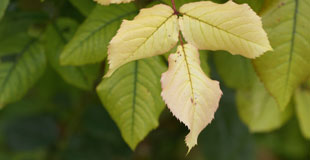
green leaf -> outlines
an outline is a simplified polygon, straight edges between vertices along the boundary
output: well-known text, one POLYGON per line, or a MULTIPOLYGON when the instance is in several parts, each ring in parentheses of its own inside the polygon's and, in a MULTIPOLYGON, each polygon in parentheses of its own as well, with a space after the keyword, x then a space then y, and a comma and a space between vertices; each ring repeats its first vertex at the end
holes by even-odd
POLYGON ((300 127, 303 135, 305 138, 310 139, 310 101, 310 91, 308 90, 304 90, 300 89, 296 91, 295 99, 296 107, 297 119, 298 117, 300 127))
POLYGON ((295 89, 309 76, 310 72, 310 31, 306 26, 310 26, 310 2, 306 0, 281 0, 270 4, 269 10, 264 11, 263 20, 264 27, 268 33, 271 44, 274 49, 274 52, 269 52, 254 60, 254 66, 260 78, 267 89, 276 100, 279 106, 282 110, 286 107, 290 100, 295 89))
MULTIPOLYGON (((175 4, 177 9, 178 9, 183 5, 187 3, 195 2, 202 1, 200 0, 175 0, 175 4)), ((172 6, 171 0, 163 0, 161 1, 169 5, 170 6, 172 6)), ((222 3, 226 2, 226 0, 210 0, 214 2, 222 3)))
POLYGON ((4 18, 0 23, 0 56, 1 56, 18 53, 19 51, 23 49, 26 44, 31 40, 31 38, 28 33, 28 30, 30 26, 39 22, 45 19, 46 17, 44 14, 35 12, 16 12, 18 13, 13 12, 4 17, 4 18))
POLYGON ((139 142, 143 140, 150 131, 158 126, 158 118, 165 105, 160 96, 161 89, 160 80, 161 73, 167 69, 166 65, 158 57, 154 57, 137 61, 131 62, 123 66, 114 73, 111 77, 104 79, 97 88, 97 92, 104 106, 118 126, 124 139, 130 147, 130 148, 134 150, 139 142))
POLYGON ((84 16, 88 16, 91 12, 92 10, 96 5, 96 3, 94 1, 90 0, 69 0, 71 4, 77 8, 84 16))
POLYGON ((45 47, 46 53, 48 60, 51 65, 60 75, 65 81, 79 88, 89 90, 93 87, 94 82, 97 77, 96 77, 99 65, 76 66, 61 66, 59 62, 59 58, 62 50, 63 50, 64 46, 67 42, 73 35, 78 25, 75 21, 67 18, 62 18, 48 26, 45 37, 45 47))
POLYGON ((200 65, 205 74, 209 76, 210 74, 210 68, 208 64, 208 51, 199 51, 199 53, 200 65))
POLYGON ((76 33, 69 43, 65 47, 61 55, 61 64, 68 65, 80 65, 98 62, 102 61, 107 55, 107 48, 108 44, 112 38, 116 33, 123 19, 127 19, 133 17, 138 11, 133 4, 121 4, 123 5, 118 5, 102 6, 98 5, 92 12, 87 19, 78 29, 76 33))
POLYGON ((31 40, 23 49, 19 51, 17 55, 13 55, 1 57, 0 66, 0 108, 7 104, 18 100, 22 98, 30 87, 34 84, 43 73, 45 68, 46 62, 45 56, 42 48, 36 40, 31 40))
POLYGON ((0 20, 1 20, 9 3, 9 0, 1 0, 0 3, 0 20))
POLYGON ((269 94, 263 86, 263 84, 257 80, 254 85, 251 89, 245 90, 238 90, 236 98, 237 100, 237 105, 239 114, 242 120, 249 128, 253 132, 268 132, 279 128, 292 116, 293 108, 291 102, 287 108, 283 112, 278 108, 276 103, 273 97, 269 95, 269 94))
POLYGON ((241 89, 250 88, 253 84, 255 81, 255 76, 256 78, 255 72, 251 63, 251 61, 241 56, 236 55, 236 56, 232 55, 227 52, 223 51, 218 51, 214 53, 214 61, 216 68, 217 71, 221 77, 226 86, 227 86, 234 89, 241 89))

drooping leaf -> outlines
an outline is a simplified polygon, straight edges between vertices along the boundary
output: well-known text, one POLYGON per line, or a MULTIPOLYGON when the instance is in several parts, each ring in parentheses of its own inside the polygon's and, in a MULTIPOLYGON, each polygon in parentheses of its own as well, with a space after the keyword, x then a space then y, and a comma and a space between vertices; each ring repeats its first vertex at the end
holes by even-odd
POLYGON ((310 2, 306 0, 282 0, 275 3, 271 3, 268 11, 264 11, 263 19, 264 27, 269 34, 270 40, 275 52, 269 52, 255 60, 254 63, 255 68, 260 78, 267 89, 276 100, 280 108, 284 109, 290 101, 294 91, 310 74, 310 31, 306 26, 310 24, 310 2))
POLYGON ((187 42, 188 42, 200 49, 213 50, 226 50, 233 54, 239 54, 248 58, 254 58, 260 56, 265 52, 272 49, 270 45, 266 34, 262 27, 261 19, 256 14, 247 4, 239 5, 231 1, 224 4, 219 4, 208 1, 202 1, 200 2, 196 2, 183 5, 180 9, 180 12, 184 15, 179 20, 181 30, 187 42))
POLYGON ((98 5, 92 12, 86 20, 78 29, 74 36, 70 41, 65 47, 61 55, 61 64, 68 65, 82 65, 86 64, 99 62, 106 58, 107 52, 107 47, 109 42, 115 34, 121 23, 122 19, 126 18, 130 18, 136 14, 137 10, 133 4, 125 4, 121 5, 102 6, 98 5))
POLYGON ((308 90, 304 90, 300 89, 296 91, 295 100, 297 117, 299 121, 299 125, 301 129, 302 133, 305 138, 310 139, 310 101, 310 91, 308 90))
POLYGON ((198 134, 211 122, 218 107, 219 101, 222 94, 218 82, 210 79, 205 75, 200 66, 199 53, 197 49, 193 46, 187 43, 186 45, 178 47, 177 52, 169 56, 169 67, 168 71, 163 74, 161 79, 162 87, 162 96, 168 107, 173 114, 182 122, 187 126, 190 131, 185 140, 188 147, 190 151, 193 146, 197 144, 198 134))
POLYGON ((133 0, 93 0, 97 2, 98 2, 98 3, 103 5, 116 4, 124 3, 128 3, 132 1, 135 1, 133 0))
POLYGON ((61 66, 59 60, 60 55, 62 50, 67 42, 73 35, 78 25, 76 22, 71 19, 65 18, 61 18, 47 27, 47 30, 45 36, 45 47, 46 53, 48 60, 51 65, 60 75, 65 81, 73 85, 82 89, 91 89, 96 78, 96 71, 98 71, 98 65, 76 66, 61 66))
POLYGON ((256 82, 254 83, 253 87, 249 89, 239 90, 237 92, 237 105, 239 114, 244 123, 248 126, 251 132, 268 132, 279 128, 291 117, 293 112, 293 107, 291 102, 288 107, 282 112, 277 106, 277 104, 273 97, 267 92, 262 83, 258 81, 257 77, 255 77, 256 82))
POLYGON ((152 57, 154 58, 145 59, 129 63, 123 66, 110 77, 103 80, 97 88, 97 92, 104 106, 107 110, 118 126, 124 139, 130 147, 130 148, 134 150, 139 142, 143 140, 150 131, 158 126, 158 119, 161 112, 165 106, 160 96, 160 74, 165 71, 166 67, 159 57, 152 57))
POLYGON ((214 53, 214 61, 216 68, 217 71, 221 77, 226 86, 227 86, 234 89, 241 89, 250 88, 253 84, 255 80, 256 75, 250 60, 240 56, 235 56, 228 53, 224 51, 218 51, 214 53))
POLYGON ((77 8, 84 16, 88 16, 96 5, 95 5, 94 1, 88 0, 69 0, 71 4, 77 8))
POLYGON ((173 9, 166 5, 160 4, 146 9, 142 9, 138 15, 131 21, 124 20, 118 32, 115 37, 111 40, 108 51, 108 58, 110 66, 108 73, 105 75, 108 77, 116 70, 121 66, 131 61, 154 56, 166 53, 175 46, 178 40, 179 29, 178 28, 177 17, 174 13, 173 9))
POLYGON ((0 20, 1 20, 9 3, 9 0, 1 0, 0 3, 0 20))
POLYGON ((42 74, 45 68, 46 62, 45 56, 42 48, 36 40, 32 40, 26 44, 22 50, 15 55, 1 57, 0 66, 0 108, 7 104, 19 100, 27 91, 38 79, 42 74))

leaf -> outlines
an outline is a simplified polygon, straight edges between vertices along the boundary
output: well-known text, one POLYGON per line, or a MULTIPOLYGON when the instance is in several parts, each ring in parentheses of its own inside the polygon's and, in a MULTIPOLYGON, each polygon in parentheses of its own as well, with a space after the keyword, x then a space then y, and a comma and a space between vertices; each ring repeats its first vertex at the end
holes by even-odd
POLYGON ((299 125, 301 129, 302 133, 305 138, 310 139, 310 116, 309 118, 310 112, 310 91, 308 90, 304 90, 300 89, 296 91, 295 100, 297 117, 299 121, 299 125))
POLYGON ((9 0, 1 0, 0 3, 0 20, 1 20, 9 3, 9 0))
POLYGON ((93 1, 89 0, 69 0, 71 4, 77 8, 84 16, 88 16, 95 7, 95 3, 93 1))
POLYGON ((238 90, 236 100, 237 98, 237 105, 239 114, 244 123, 250 128, 251 132, 269 132, 276 129, 280 128, 284 124, 291 118, 293 111, 293 107, 291 103, 288 106, 283 112, 278 108, 275 100, 268 93, 263 86, 263 84, 256 79, 256 81, 251 89, 243 90, 238 90))
POLYGON ((122 24, 115 37, 111 40, 108 51, 108 58, 110 66, 108 73, 104 76, 108 77, 112 75, 114 71, 118 69, 121 66, 131 61, 154 56, 166 53, 175 46, 178 41, 178 37, 179 31, 177 21, 177 17, 174 13, 173 9, 166 5, 160 4, 146 9, 142 9, 138 15, 131 21, 124 20, 122 24))
POLYGON ((99 62, 106 58, 107 47, 109 42, 115 34, 120 24, 122 19, 126 18, 130 18, 136 14, 137 10, 133 4, 125 4, 123 5, 98 6, 94 9, 87 19, 78 29, 74 36, 70 41, 65 47, 61 55, 61 64, 66 65, 82 65, 86 64, 99 62))
POLYGON ((246 3, 257 13, 259 13, 261 10, 263 6, 265 0, 235 0, 233 1, 239 4, 246 3))
POLYGON ((132 1, 135 1, 133 0, 93 0, 95 1, 102 5, 117 4, 124 3, 128 3, 132 1))
POLYGON ((183 5, 180 9, 180 13, 184 15, 179 20, 181 30, 186 41, 200 49, 213 50, 226 50, 233 54, 239 54, 248 58, 254 58, 262 55, 265 51, 272 50, 265 32, 262 27, 261 19, 251 9, 247 4, 239 5, 231 1, 224 4, 218 4, 208 1, 202 1, 200 2, 191 3, 183 5))
POLYGON ((6 57, 8 56, 1 57, 0 68, 0 108, 7 104, 18 100, 22 98, 22 96, 26 93, 28 89, 32 87, 33 85, 43 73, 45 68, 46 62, 45 56, 42 48, 35 40, 31 40, 17 55, 6 57))
POLYGON ((305 26, 309 25, 310 17, 309 18, 310 5, 309 1, 301 0, 282 0, 277 3, 273 3, 269 10, 264 12, 263 19, 264 27, 269 34, 271 43, 274 48, 274 52, 269 52, 254 61, 255 69, 267 89, 276 100, 280 108, 283 110, 291 100, 291 97, 296 88, 310 75, 310 55, 308 54, 310 51, 310 30, 305 26))
POLYGON ((141 60, 129 63, 123 66, 110 77, 103 80, 97 88, 97 92, 104 106, 118 126, 123 137, 132 150, 134 150, 139 142, 143 140, 150 131, 158 126, 158 119, 161 112, 165 106, 160 96, 160 74, 167 69, 165 65, 158 56, 153 58, 141 60))
POLYGON ((218 82, 210 79, 206 76, 200 67, 199 54, 198 50, 193 46, 187 43, 186 45, 178 47, 177 52, 169 56, 169 67, 167 72, 163 73, 161 80, 162 86, 162 96, 167 105, 170 110, 174 115, 176 117, 187 126, 190 131, 185 140, 188 147, 190 151, 193 146, 197 144, 197 139, 200 132, 210 123, 214 116, 215 111, 217 110, 220 98, 222 94, 218 82))
POLYGON ((61 66, 59 62, 59 58, 62 50, 68 39, 72 37, 78 25, 77 22, 67 18, 61 18, 47 27, 47 30, 45 34, 45 47, 46 53, 48 60, 51 65, 60 75, 65 81, 79 88, 88 90, 92 89, 97 74, 96 73, 98 70, 98 65, 76 66, 61 66))
POLYGON ((218 51, 214 53, 214 61, 217 71, 221 77, 226 86, 227 86, 234 89, 243 89, 250 88, 253 84, 255 81, 255 76, 256 78, 255 72, 251 63, 251 61, 241 56, 234 56, 224 51, 218 51))

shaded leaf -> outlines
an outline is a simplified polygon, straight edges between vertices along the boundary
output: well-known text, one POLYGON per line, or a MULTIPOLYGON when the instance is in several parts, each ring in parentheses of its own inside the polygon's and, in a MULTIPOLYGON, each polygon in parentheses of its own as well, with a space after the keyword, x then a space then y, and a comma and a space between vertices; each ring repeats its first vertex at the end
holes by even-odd
POLYGON ((42 48, 36 40, 31 40, 23 49, 19 51, 17 55, 6 57, 8 56, 1 57, 0 68, 0 108, 7 104, 18 100, 22 98, 22 97, 28 90, 37 81, 44 71, 46 63, 45 55, 42 48))
POLYGON ((134 150, 139 142, 143 140, 150 131, 158 126, 158 119, 161 112, 164 108, 164 104, 160 96, 160 75, 166 68, 165 64, 157 57, 136 61, 126 64, 117 71, 110 77, 103 80, 97 88, 97 92, 104 106, 118 126, 124 139, 130 147, 130 148, 134 150))
POLYGON ((302 133, 305 138, 310 139, 310 101, 310 91, 308 90, 304 90, 300 89, 296 91, 295 100, 297 117, 299 121, 299 125, 301 129, 302 133))
POLYGON ((59 60, 60 55, 62 50, 68 39, 72 37, 78 25, 75 21, 66 18, 62 18, 47 27, 46 35, 45 40, 45 45, 46 53, 48 60, 51 65, 61 76, 65 81, 73 85, 82 89, 86 89, 90 90, 93 86, 94 81, 97 77, 98 67, 100 65, 74 66, 61 66, 59 60))
POLYGON ((84 16, 88 16, 96 5, 95 4, 92 0, 69 0, 71 4, 77 8, 84 16))
POLYGON ((123 4, 125 5, 120 5, 102 6, 98 5, 92 12, 83 24, 79 27, 77 31, 73 37, 65 47, 61 55, 61 64, 68 65, 80 65, 99 62, 106 58, 107 53, 107 47, 109 42, 115 34, 121 22, 124 18, 129 18, 135 15, 138 11, 133 4, 123 4))
POLYGON ((310 54, 308 54, 310 51, 310 30, 305 26, 309 25, 310 19, 309 12, 310 14, 310 2, 306 0, 283 0, 279 1, 270 1, 275 3, 270 4, 269 10, 264 11, 263 19, 264 27, 268 33, 272 45, 274 49, 274 52, 269 52, 255 60, 254 63, 255 68, 260 78, 267 89, 276 100, 280 108, 284 109, 290 101, 292 95, 295 90, 306 78, 310 73, 310 54))
POLYGON ((0 20, 1 20, 9 3, 9 0, 1 0, 0 3, 0 20))
POLYGON ((279 128, 291 118, 293 111, 293 107, 291 102, 283 112, 277 106, 277 104, 273 97, 269 94, 263 86, 263 84, 256 79, 256 81, 251 89, 243 90, 238 90, 236 98, 237 98, 237 105, 239 114, 244 123, 248 126, 251 132, 269 132, 279 128))

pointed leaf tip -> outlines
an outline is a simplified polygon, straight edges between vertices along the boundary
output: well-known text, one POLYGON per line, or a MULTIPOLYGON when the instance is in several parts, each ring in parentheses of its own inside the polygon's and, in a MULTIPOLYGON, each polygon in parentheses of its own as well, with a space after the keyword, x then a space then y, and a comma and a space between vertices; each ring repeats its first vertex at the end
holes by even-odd
POLYGON ((219 82, 211 80, 205 75, 200 66, 199 54, 197 48, 189 44, 185 44, 184 46, 178 46, 177 52, 169 56, 169 66, 168 71, 162 74, 161 82, 162 84, 162 96, 165 102, 172 113, 178 119, 187 126, 190 132, 186 137, 185 141, 190 151, 192 147, 196 145, 198 136, 203 129, 211 122, 218 107, 220 98, 223 92, 220 89, 219 82))

